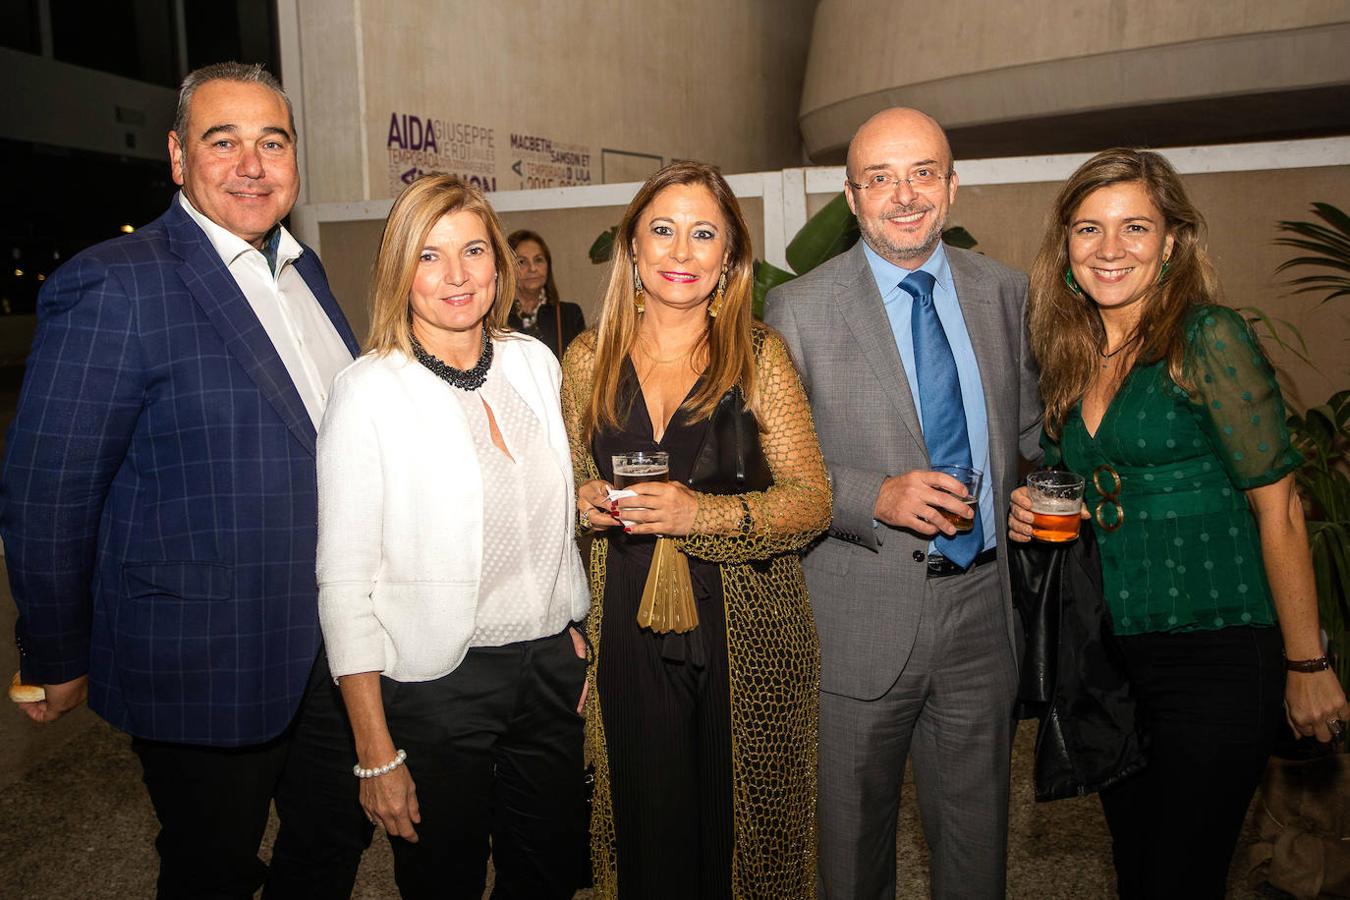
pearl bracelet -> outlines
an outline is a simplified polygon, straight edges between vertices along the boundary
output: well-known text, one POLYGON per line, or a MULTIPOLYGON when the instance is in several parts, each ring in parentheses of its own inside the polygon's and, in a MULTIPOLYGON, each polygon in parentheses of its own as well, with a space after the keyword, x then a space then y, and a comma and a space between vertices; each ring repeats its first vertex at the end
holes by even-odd
POLYGON ((399 748, 393 760, 381 766, 372 768, 364 768, 357 764, 353 766, 353 774, 360 779, 367 779, 385 775, 404 764, 407 755, 405 750, 399 748))

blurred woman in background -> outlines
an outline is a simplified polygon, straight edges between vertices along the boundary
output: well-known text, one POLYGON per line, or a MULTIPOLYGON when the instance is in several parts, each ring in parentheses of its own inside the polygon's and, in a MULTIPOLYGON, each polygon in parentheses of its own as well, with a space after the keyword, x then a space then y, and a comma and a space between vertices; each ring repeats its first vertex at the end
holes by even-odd
POLYGON ((540 235, 533 231, 521 229, 510 234, 507 240, 515 255, 516 281, 514 300, 508 320, 509 328, 543 341, 561 359, 567 347, 585 328, 584 315, 579 305, 561 300, 555 284, 550 250, 540 235))

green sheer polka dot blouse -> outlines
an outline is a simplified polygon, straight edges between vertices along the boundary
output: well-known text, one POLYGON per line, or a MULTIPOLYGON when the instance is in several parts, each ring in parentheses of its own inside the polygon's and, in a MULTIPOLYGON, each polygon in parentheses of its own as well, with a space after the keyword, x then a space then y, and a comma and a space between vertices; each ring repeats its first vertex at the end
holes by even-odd
POLYGON ((1048 460, 1058 459, 1087 480, 1086 500, 1091 510, 1105 499, 1104 521, 1111 523, 1115 508, 1101 491, 1111 491, 1115 483, 1105 472, 1094 486, 1092 475, 1103 464, 1119 473, 1121 521, 1118 530, 1096 529, 1101 551, 1106 598, 1118 634, 1216 629, 1233 625, 1272 625, 1276 618, 1261 557, 1258 530, 1243 491, 1278 481, 1302 461, 1291 445, 1282 398, 1274 375, 1246 321, 1230 307, 1198 306, 1188 322, 1187 372, 1197 388, 1193 397, 1168 377, 1165 362, 1137 366, 1127 377, 1107 409, 1095 436, 1088 434, 1078 407, 1065 419, 1060 447, 1047 446, 1048 460))

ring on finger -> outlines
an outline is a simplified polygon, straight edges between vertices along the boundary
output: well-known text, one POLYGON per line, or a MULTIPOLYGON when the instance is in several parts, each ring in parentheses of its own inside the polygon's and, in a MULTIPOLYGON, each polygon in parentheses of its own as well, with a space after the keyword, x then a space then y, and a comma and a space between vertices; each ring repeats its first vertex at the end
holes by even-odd
POLYGON ((1345 733, 1345 722, 1338 718, 1331 718, 1326 724, 1333 740, 1339 740, 1345 733))

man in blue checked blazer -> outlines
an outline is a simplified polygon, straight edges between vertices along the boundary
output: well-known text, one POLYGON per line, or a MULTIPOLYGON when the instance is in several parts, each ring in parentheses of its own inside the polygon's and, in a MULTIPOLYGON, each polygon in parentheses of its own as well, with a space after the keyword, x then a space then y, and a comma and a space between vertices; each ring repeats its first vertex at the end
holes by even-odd
POLYGON ((328 286, 322 264, 280 225, 299 193, 294 122, 281 85, 260 67, 227 63, 196 71, 184 81, 168 148, 180 192, 158 221, 71 258, 47 281, 39 301, 39 322, 3 467, 1 529, 18 617, 23 679, 45 685, 47 700, 23 706, 35 721, 52 721, 84 700, 111 724, 131 734, 161 826, 159 896, 251 897, 266 878, 269 896, 347 896, 370 831, 358 805, 348 728, 321 650, 315 575, 316 518, 315 438, 332 378, 357 353, 356 341, 328 286), (270 879, 256 852, 275 797, 282 822, 270 879))

